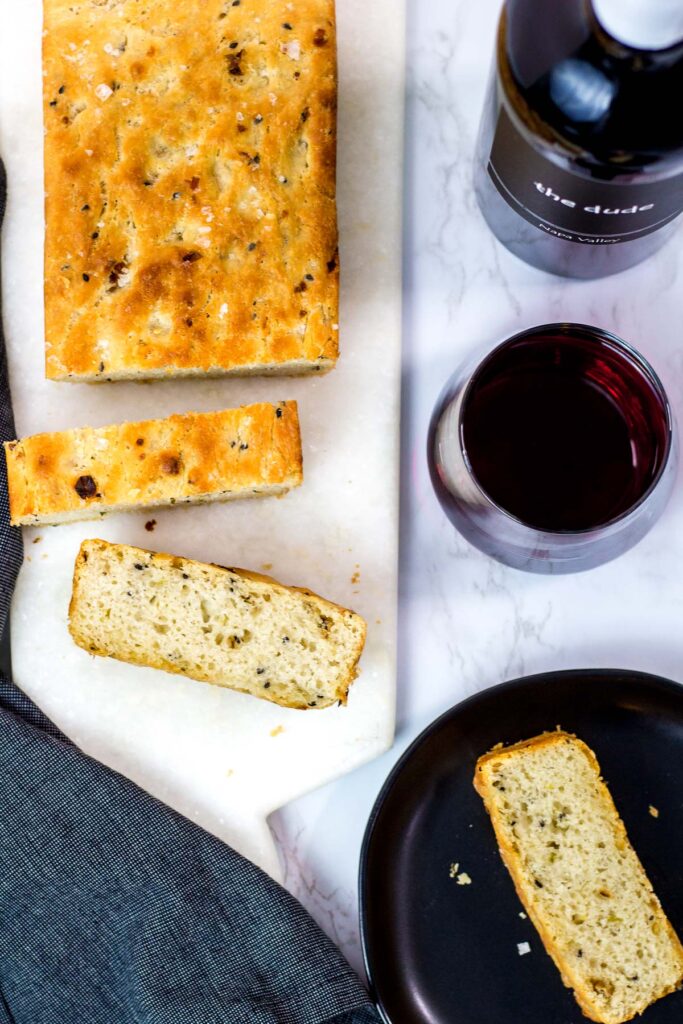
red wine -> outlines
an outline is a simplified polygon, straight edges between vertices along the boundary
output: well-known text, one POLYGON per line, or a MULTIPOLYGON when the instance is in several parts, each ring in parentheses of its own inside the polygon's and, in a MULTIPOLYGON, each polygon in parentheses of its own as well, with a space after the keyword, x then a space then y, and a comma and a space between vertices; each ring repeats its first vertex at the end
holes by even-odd
POLYGON ((677 464, 677 444, 670 407, 660 381, 646 361, 625 342, 599 329, 575 324, 553 324, 529 329, 503 342, 474 369, 460 368, 447 384, 435 408, 429 431, 428 454, 431 477, 438 499, 453 524, 474 546, 510 566, 536 572, 559 573, 578 571, 604 563, 629 549, 647 533, 666 505, 674 483, 677 464))
POLYGON ((683 120, 673 114, 672 103, 683 94, 683 4, 656 0, 507 0, 500 22, 496 60, 481 126, 476 159, 475 186, 480 207, 492 231, 512 252, 534 266, 555 273, 584 278, 598 277, 624 270, 646 258, 667 240, 683 207, 683 120))
POLYGON ((606 346, 597 346, 592 339, 570 339, 565 334, 529 336, 493 355, 474 378, 464 400, 462 422, 464 448, 474 477, 492 500, 510 514, 536 529, 554 532, 587 530, 603 525, 630 509, 644 495, 659 471, 667 439, 667 425, 657 393, 637 367, 616 357, 606 346))

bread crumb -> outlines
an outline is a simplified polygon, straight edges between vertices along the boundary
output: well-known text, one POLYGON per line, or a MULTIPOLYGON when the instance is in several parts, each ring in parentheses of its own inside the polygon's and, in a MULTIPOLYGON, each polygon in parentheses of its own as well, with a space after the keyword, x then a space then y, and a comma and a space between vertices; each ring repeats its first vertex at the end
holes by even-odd
POLYGON ((145 530, 148 532, 153 532, 157 524, 157 522, 154 518, 145 523, 145 530))
POLYGON ((37 544, 41 542, 42 541, 42 537, 40 536, 38 536, 34 538, 32 542, 33 544, 37 544))
POLYGON ((449 877, 456 880, 456 883, 461 886, 472 884, 472 880, 466 872, 459 872, 460 865, 456 861, 450 864, 449 873, 449 877))
POLYGON ((357 568, 356 570, 351 577, 351 581, 350 579, 351 584, 358 584, 360 581, 360 572, 357 568))
POLYGON ((660 813, 658 809, 655 806, 651 805, 649 807, 649 813, 654 819, 659 818, 660 813))
POLYGON ((276 737, 284 732, 284 727, 281 725, 276 726, 278 727, 273 728, 270 732, 271 737, 276 737))
POLYGON ((518 955, 521 956, 531 953, 531 948, 528 942, 517 943, 518 955))
POLYGON ((273 566, 272 563, 264 563, 260 566, 262 570, 267 571, 272 570, 273 566))

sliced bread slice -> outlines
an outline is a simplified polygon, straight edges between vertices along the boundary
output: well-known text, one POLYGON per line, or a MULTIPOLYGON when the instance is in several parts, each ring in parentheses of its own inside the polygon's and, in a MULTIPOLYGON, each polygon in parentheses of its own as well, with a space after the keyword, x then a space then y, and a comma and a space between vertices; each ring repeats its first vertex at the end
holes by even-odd
POLYGON ((586 1016, 603 1024, 620 1024, 643 1012, 653 1002, 677 989, 683 978, 683 947, 662 909, 616 809, 593 752, 575 736, 557 730, 506 748, 496 748, 478 760, 473 784, 482 797, 492 822, 501 854, 520 897, 545 946, 586 1016))
POLYGON ((89 653, 160 669, 251 694, 294 709, 323 708, 337 702, 345 703, 365 641, 366 625, 361 617, 304 589, 287 587, 267 577, 239 569, 232 569, 100 540, 87 540, 82 544, 75 565, 69 627, 74 641, 89 653))
POLYGON ((98 518, 106 513, 187 503, 200 503, 266 495, 281 495, 302 482, 301 439, 296 401, 275 404, 265 403, 212 412, 191 412, 160 419, 40 434, 5 444, 12 525, 56 525, 77 520, 98 518))

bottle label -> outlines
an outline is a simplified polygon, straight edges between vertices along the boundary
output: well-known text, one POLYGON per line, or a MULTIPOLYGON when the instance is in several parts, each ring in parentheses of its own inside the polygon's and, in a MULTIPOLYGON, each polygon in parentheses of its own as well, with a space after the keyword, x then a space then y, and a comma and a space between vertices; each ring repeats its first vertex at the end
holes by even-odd
POLYGON ((683 174, 653 182, 618 184, 585 178, 560 168, 536 150, 516 128, 505 109, 501 107, 488 166, 489 175, 500 194, 521 217, 547 234, 584 244, 600 245, 631 241, 655 231, 677 217, 683 210, 683 174))

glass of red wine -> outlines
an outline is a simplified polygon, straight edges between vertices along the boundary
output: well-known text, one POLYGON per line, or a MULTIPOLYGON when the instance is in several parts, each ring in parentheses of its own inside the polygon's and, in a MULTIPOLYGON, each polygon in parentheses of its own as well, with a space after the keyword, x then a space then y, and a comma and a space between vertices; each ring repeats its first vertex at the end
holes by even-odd
POLYGON ((671 494, 677 467, 677 444, 672 411, 662 384, 648 362, 626 342, 601 329, 579 324, 563 323, 536 326, 507 339, 477 365, 458 370, 447 384, 435 408, 429 431, 428 458, 433 485, 442 507, 453 524, 474 546, 509 566, 536 573, 557 574, 582 571, 610 561, 636 544, 658 519, 671 494))

